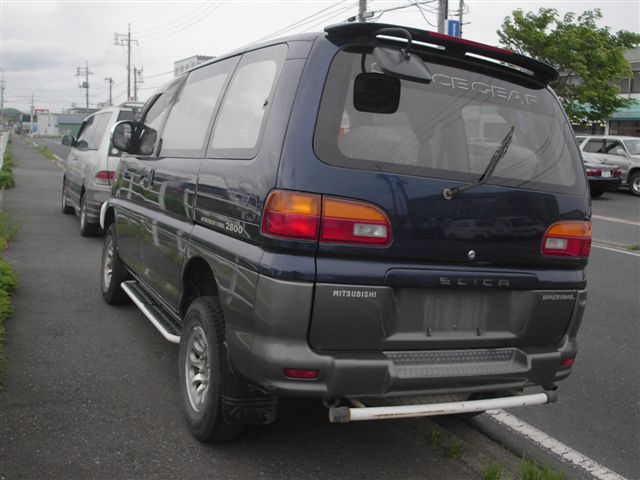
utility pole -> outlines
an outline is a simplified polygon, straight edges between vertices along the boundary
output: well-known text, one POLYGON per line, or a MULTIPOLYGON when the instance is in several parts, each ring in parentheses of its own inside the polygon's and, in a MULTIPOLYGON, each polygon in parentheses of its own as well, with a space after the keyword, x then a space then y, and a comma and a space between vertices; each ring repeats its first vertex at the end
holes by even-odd
POLYGON ((134 96, 133 100, 137 102, 138 100, 138 84, 143 83, 145 82, 142 78, 142 73, 143 69, 137 69, 134 65, 134 96))
POLYGON ((445 33, 445 24, 448 17, 448 0, 439 0, 438 28, 438 33, 445 33))
POLYGON ((0 132, 2 132, 4 128, 4 110, 3 101, 4 99, 3 95, 5 87, 4 82, 4 70, 0 68, 0 132))
POLYGON ((366 22, 366 16, 365 18, 366 8, 366 0, 359 0, 358 23, 359 22, 366 22))
POLYGON ((127 100, 131 100, 131 46, 132 42, 138 43, 137 39, 131 39, 131 33, 130 24, 128 24, 128 30, 127 34, 122 34, 114 33, 114 45, 127 46, 127 100))
POLYGON ((464 4, 464 0, 460 0, 459 3, 459 37, 462 38, 463 26, 463 16, 464 4))
POLYGON ((34 109, 34 97, 33 92, 31 96, 30 116, 30 133, 33 133, 34 129, 33 127, 34 109))
POLYGON ((76 77, 80 78, 84 77, 84 81, 81 81, 79 87, 86 90, 85 94, 86 98, 86 111, 88 114, 89 106, 89 75, 94 73, 89 71, 88 62, 87 60, 84 67, 77 67, 76 77))
POLYGON ((109 101, 108 105, 111 106, 112 106, 112 86, 113 86, 115 82, 113 81, 112 77, 105 77, 104 80, 108 82, 109 86, 109 101))

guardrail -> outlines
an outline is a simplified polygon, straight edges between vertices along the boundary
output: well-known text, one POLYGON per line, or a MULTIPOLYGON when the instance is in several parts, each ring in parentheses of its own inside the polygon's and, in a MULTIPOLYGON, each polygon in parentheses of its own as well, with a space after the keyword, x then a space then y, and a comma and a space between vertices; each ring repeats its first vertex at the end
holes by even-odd
POLYGON ((0 132, 0 168, 2 168, 4 160, 4 154, 6 150, 6 146, 7 147, 10 134, 9 132, 0 132))

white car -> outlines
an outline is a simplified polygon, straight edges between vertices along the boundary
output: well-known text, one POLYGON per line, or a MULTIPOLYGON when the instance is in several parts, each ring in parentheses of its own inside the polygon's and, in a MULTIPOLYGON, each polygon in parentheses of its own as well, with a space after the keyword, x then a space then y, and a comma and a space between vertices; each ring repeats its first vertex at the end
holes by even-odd
POLYGON ((627 185, 634 195, 640 196, 640 138, 636 137, 612 136, 589 136, 585 137, 577 137, 580 150, 591 153, 605 164, 621 168, 621 173, 622 185, 627 185))
POLYGON ((110 133, 112 128, 118 121, 133 120, 142 104, 126 103, 117 107, 110 107, 91 114, 83 122, 76 138, 68 134, 62 138, 62 144, 71 147, 64 169, 61 203, 62 212, 67 214, 76 213, 80 218, 80 232, 82 236, 94 236, 100 234, 99 217, 101 205, 110 197, 112 182, 122 153, 110 144, 110 133))

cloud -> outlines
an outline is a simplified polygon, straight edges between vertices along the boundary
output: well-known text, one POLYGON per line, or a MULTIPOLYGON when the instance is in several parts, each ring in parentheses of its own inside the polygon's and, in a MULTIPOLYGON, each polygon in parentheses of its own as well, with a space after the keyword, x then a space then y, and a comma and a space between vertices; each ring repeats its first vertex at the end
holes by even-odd
POLYGON ((49 41, 34 41, 12 38, 3 41, 3 53, 2 57, 3 68, 17 72, 32 71, 36 71, 51 68, 58 68, 73 64, 75 60, 76 54, 66 45, 49 41))

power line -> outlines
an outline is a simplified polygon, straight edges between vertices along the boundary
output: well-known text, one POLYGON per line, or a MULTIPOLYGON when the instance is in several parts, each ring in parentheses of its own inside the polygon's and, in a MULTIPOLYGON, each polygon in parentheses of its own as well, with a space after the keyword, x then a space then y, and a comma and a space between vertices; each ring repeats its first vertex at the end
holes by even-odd
POLYGON ((428 19, 423 10, 423 8, 416 3, 412 4, 416 7, 426 22, 431 26, 435 28, 437 28, 437 25, 435 25, 428 19))
POLYGON ((138 20, 133 21, 132 23, 135 24, 139 22, 145 22, 149 20, 150 18, 154 18, 158 14, 174 6, 177 2, 172 2, 160 8, 159 9, 154 11, 147 15, 145 15, 145 17, 138 20))
POLYGON ((169 22, 161 25, 148 28, 144 29, 138 29, 137 32, 140 36, 155 35, 159 31, 165 30, 186 19, 190 19, 197 15, 201 10, 206 9, 209 5, 206 3, 202 3, 185 15, 169 22))
POLYGON ((141 40, 148 43, 162 39, 176 34, 200 22, 208 17, 221 6, 227 0, 224 0, 216 4, 207 5, 208 10, 205 10, 198 15, 182 22, 175 22, 170 28, 145 36, 141 37, 141 40))
POLYGON ((174 72, 174 70, 171 70, 169 71, 157 74, 151 75, 146 75, 147 80, 148 79, 162 76, 175 73, 174 72))
POLYGON ((341 0, 336 3, 331 5, 297 21, 272 33, 262 37, 252 42, 253 43, 258 43, 280 35, 286 32, 296 28, 313 20, 320 14, 334 8, 342 3, 347 0, 341 0))
POLYGON ((335 18, 342 17, 346 11, 349 11, 356 4, 352 4, 341 9, 336 11, 335 14, 331 13, 330 12, 329 16, 325 15, 320 17, 320 21, 314 23, 309 25, 302 30, 302 32, 306 32, 314 29, 320 26, 325 25, 335 18))

